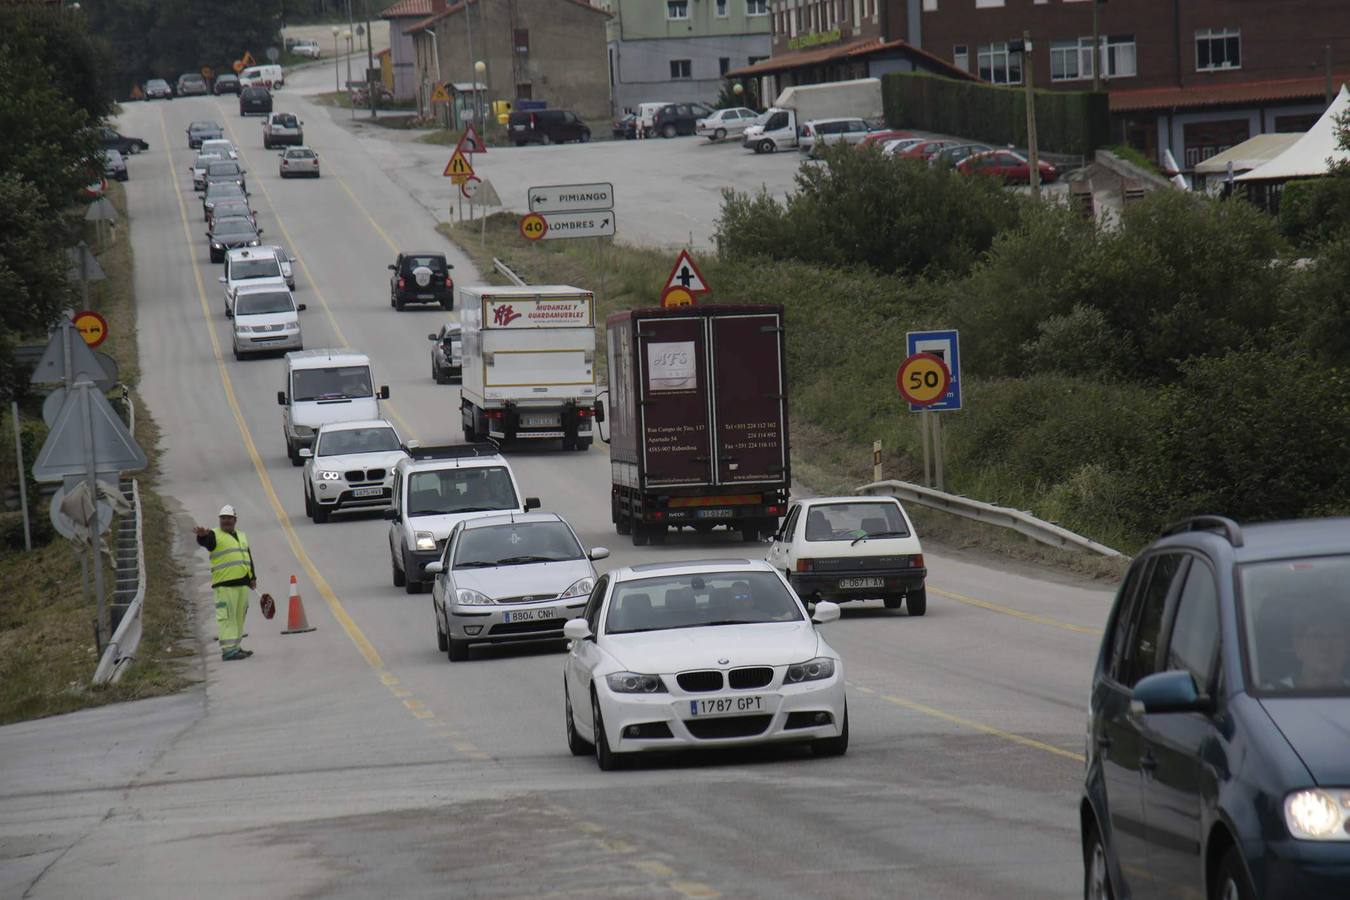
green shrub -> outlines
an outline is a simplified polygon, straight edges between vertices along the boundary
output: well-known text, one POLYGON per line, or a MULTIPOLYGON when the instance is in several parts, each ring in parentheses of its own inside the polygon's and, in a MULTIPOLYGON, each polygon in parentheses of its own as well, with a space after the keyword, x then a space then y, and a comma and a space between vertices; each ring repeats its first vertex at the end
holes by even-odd
POLYGON ((1281 315, 1283 329, 1295 345, 1302 348, 1321 364, 1350 367, 1350 229, 1317 248, 1315 257, 1309 266, 1292 271, 1283 288, 1281 315))
POLYGON ((1297 247, 1307 250, 1328 239, 1336 233, 1350 229, 1350 173, 1319 178, 1296 180, 1285 183, 1280 196, 1279 227, 1282 234, 1297 247))

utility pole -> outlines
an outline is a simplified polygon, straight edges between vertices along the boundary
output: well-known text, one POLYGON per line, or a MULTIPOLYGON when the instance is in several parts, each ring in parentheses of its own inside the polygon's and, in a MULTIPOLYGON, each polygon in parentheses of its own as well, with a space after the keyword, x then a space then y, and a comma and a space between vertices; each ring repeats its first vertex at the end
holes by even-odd
POLYGON ((1102 88, 1101 67, 1102 58, 1101 49, 1101 39, 1099 19, 1099 10, 1100 0, 1091 0, 1092 10, 1092 37, 1093 47, 1092 51, 1093 69, 1093 92, 1100 92, 1102 88))
POLYGON ((1035 93, 1033 83, 1032 42, 1028 31, 1024 31, 1022 43, 1027 122, 1029 178, 1032 198, 1040 200, 1040 180, 1035 105, 1035 93))
POLYGON ((364 0, 363 6, 365 15, 366 41, 368 60, 367 73, 366 77, 370 111, 372 119, 376 118, 376 93, 375 84, 371 79, 371 73, 374 69, 373 56, 373 46, 370 13, 370 0, 364 0))
MULTIPOLYGON (((472 110, 473 114, 472 121, 478 130, 478 75, 474 64, 477 59, 474 49, 473 32, 471 20, 472 10, 475 4, 469 0, 464 0, 464 17, 468 49, 468 55, 467 60, 469 73, 472 80, 472 110)), ((458 123, 452 123, 452 127, 458 127, 458 123)))

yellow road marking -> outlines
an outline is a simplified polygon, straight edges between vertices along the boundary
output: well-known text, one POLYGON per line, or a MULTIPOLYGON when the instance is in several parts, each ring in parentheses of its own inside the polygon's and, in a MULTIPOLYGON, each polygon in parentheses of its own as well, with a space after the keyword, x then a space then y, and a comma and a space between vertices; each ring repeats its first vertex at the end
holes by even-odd
POLYGON ((1099 628, 1079 625, 1048 617, 1041 616, 992 602, 933 587, 930 583, 928 587, 929 592, 958 602, 1027 621, 1077 633, 1099 636, 1103 632, 1099 628))
POLYGON ((1030 748, 1049 753, 1079 762, 1083 761, 1082 755, 1056 746, 953 714, 922 703, 891 695, 882 695, 882 699, 899 706, 956 724, 1030 748))
POLYGON ((384 668, 380 655, 348 613, 303 547, 289 517, 281 503, 257 449, 238 402, 211 316, 199 262, 192 252, 193 243, 186 209, 174 166, 164 114, 161 109, 161 129, 172 188, 176 197, 201 309, 207 328, 218 373, 226 399, 260 483, 277 520, 295 557, 344 631, 370 666, 378 671, 384 668))
POLYGON ((413 692, 405 688, 397 687, 391 689, 391 693, 397 698, 404 698, 413 696, 413 692))
POLYGON ((683 896, 691 898, 700 898, 700 900, 707 900, 707 898, 717 898, 722 896, 719 892, 707 885, 700 882, 678 881, 669 882, 670 888, 683 896))
POLYGON ((385 242, 390 249, 397 253, 399 249, 360 201, 356 197, 344 180, 338 175, 333 176, 344 191, 365 217, 368 222, 377 233, 385 242))
POLYGON ((675 875, 675 871, 669 866, 658 860, 639 860, 632 863, 633 866, 649 876, 660 878, 669 878, 675 875))
POLYGON ((387 671, 380 673, 380 679, 383 684, 390 686, 392 686, 400 684, 400 680, 395 676, 387 671))
POLYGON ((403 701, 403 705, 410 710, 417 710, 426 707, 423 701, 416 699, 407 699, 403 701))
POLYGON ((427 720, 434 718, 435 714, 432 710, 420 709, 412 711, 414 716, 420 719, 427 720))

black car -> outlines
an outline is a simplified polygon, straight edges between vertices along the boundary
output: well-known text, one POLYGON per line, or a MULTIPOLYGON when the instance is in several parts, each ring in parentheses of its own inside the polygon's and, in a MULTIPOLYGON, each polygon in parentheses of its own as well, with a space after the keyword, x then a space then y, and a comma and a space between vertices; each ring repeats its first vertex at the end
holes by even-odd
POLYGON ((1080 811, 1086 898, 1182 896, 1227 900, 1350 897, 1350 518, 1276 522, 1243 526, 1220 516, 1201 516, 1171 526, 1132 562, 1110 613, 1093 679, 1086 750, 1086 776, 1080 811))
POLYGON ((612 134, 615 139, 635 139, 637 131, 637 115, 630 112, 618 119, 615 119, 612 124, 612 134))
POLYGON ((390 279, 390 305, 400 312, 407 303, 439 303, 446 311, 454 308, 454 284, 449 270, 453 268, 443 253, 430 251, 405 251, 399 253, 395 262, 388 267, 393 273, 390 279))
POLYGON ((697 121, 710 115, 715 111, 701 103, 679 103, 666 105, 653 114, 653 132, 665 138, 672 138, 678 135, 695 135, 697 121))
POLYGON ((233 180, 211 183, 206 185, 202 201, 203 205, 204 221, 210 222, 216 205, 220 201, 226 199, 241 199, 247 201, 247 193, 245 189, 233 180))
POLYGON ((101 149, 116 149, 124 156, 149 150, 149 143, 139 138, 123 136, 111 128, 101 127, 99 131, 99 144, 101 149))
POLYGON ((222 263, 226 254, 230 250, 242 247, 255 247, 260 245, 261 228, 256 227, 249 218, 241 216, 223 217, 213 219, 206 233, 209 246, 211 263, 222 263))
POLYGON ((553 144, 571 141, 588 142, 591 137, 591 129, 574 113, 567 110, 536 110, 509 113, 508 124, 509 137, 518 147, 528 143, 553 144))
POLYGON ((456 322, 448 322, 436 333, 428 334, 428 340, 432 342, 431 355, 431 366, 433 379, 438 384, 459 383, 462 379, 462 333, 460 324, 456 322))
POLYGON ((208 162, 204 178, 204 185, 208 187, 211 185, 223 182, 237 184, 247 192, 246 170, 233 160, 219 160, 208 162))
POLYGON ((252 114, 268 114, 272 112, 272 96, 266 88, 259 86, 249 86, 241 89, 239 93, 239 112, 241 116, 252 114))
POLYGON ((213 85, 213 94, 220 95, 227 93, 232 93, 236 94, 240 93, 240 83, 237 75, 230 73, 223 73, 216 76, 213 85))
POLYGON ((224 136, 222 127, 214 121, 193 121, 186 130, 188 147, 192 149, 199 149, 204 140, 222 139, 224 136))

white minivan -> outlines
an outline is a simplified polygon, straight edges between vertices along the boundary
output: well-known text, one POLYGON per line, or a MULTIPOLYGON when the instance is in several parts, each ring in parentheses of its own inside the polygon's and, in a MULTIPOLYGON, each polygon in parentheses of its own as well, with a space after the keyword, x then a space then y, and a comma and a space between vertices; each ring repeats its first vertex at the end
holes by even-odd
POLYGON ((288 457, 294 466, 304 465, 299 449, 312 447, 318 427, 326 423, 383 418, 379 401, 390 397, 387 385, 374 390, 369 358, 361 352, 341 349, 316 349, 286 353, 285 389, 277 393, 277 401, 283 408, 283 433, 288 457))
POLYGON ((282 66, 273 64, 267 64, 244 68, 239 75, 240 87, 262 86, 270 90, 282 87, 284 83, 284 78, 282 66))

